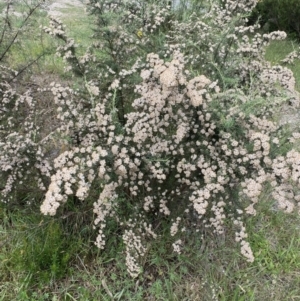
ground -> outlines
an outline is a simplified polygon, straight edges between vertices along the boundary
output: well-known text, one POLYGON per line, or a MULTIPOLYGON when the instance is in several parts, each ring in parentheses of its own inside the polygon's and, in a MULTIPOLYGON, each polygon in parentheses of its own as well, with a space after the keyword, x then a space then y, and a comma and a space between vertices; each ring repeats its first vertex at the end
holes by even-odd
POLYGON ((84 8, 82 1, 76 0, 65 0, 53 1, 51 0, 47 6, 47 8, 46 8, 49 13, 49 15, 56 16, 58 17, 63 15, 67 13, 67 9, 69 8, 80 7, 84 8))

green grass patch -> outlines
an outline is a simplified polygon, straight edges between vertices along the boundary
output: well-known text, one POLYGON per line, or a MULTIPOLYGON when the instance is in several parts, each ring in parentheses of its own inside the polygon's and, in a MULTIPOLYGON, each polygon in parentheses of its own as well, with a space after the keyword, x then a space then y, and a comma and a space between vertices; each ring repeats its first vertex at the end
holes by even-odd
POLYGON ((66 30, 69 34, 69 36, 73 38, 78 46, 79 54, 82 55, 84 50, 88 47, 91 42, 91 38, 93 34, 93 30, 92 29, 94 17, 89 15, 84 11, 84 7, 76 7, 72 6, 72 7, 64 9, 62 7, 61 11, 63 14, 61 19, 66 26, 66 30))
POLYGON ((71 276, 71 266, 76 260, 77 256, 86 256, 90 249, 88 245, 93 243, 87 234, 86 225, 78 229, 79 220, 75 213, 71 215, 67 215, 59 219, 49 217, 41 216, 38 207, 35 211, 24 208, 13 209, 9 210, 3 206, 0 207, 0 224, 1 238, 0 242, 1 246, 0 257, 1 261, 0 265, 1 285, 2 294, 0 300, 45 300, 43 299, 35 299, 34 295, 44 296, 48 292, 51 285, 60 281, 64 278, 71 276))
MULTIPOLYGON (((50 18, 45 10, 41 9, 37 9, 26 25, 25 30, 20 31, 18 38, 6 56, 6 62, 12 69, 19 70, 23 70, 27 65, 31 67, 26 69, 27 74, 54 74, 59 77, 66 79, 70 79, 72 75, 64 72, 65 65, 61 58, 55 55, 56 48, 59 44, 59 41, 51 37, 43 31, 42 27, 49 25, 50 18)), ((60 8, 62 15, 58 17, 63 21, 66 26, 68 35, 73 38, 78 46, 78 55, 83 55, 89 44, 91 35, 93 34, 92 27, 93 18, 85 13, 84 7, 78 7, 70 6, 70 8, 60 8)), ((21 27, 24 17, 18 16, 11 17, 12 26, 17 29, 21 27)), ((16 4, 13 9, 19 13, 26 11, 26 6, 20 4, 16 4)))
POLYGON ((227 230, 227 238, 205 234, 186 233, 186 246, 181 255, 177 255, 172 252, 172 243, 166 232, 160 241, 149 242, 142 275, 136 279, 131 279, 126 270, 124 253, 118 229, 110 228, 106 250, 100 251, 92 243, 94 238, 91 231, 85 229, 83 216, 79 214, 63 219, 45 218, 36 213, 25 214, 22 210, 11 212, 1 210, 1 227, 2 247, 0 251, 1 264, 0 268, 2 296, 0 300, 10 301, 69 300, 85 301, 102 300, 130 300, 134 301, 151 300, 193 300, 222 300, 226 301, 255 300, 271 300, 280 301, 297 300, 300 293, 300 247, 299 216, 295 214, 289 215, 276 211, 267 203, 259 205, 258 215, 246 221, 249 238, 255 257, 255 263, 247 263, 239 253, 230 229, 227 230))
MULTIPOLYGON (((300 45, 298 42, 288 39, 281 41, 272 41, 269 47, 267 48, 265 58, 273 65, 281 64, 280 61, 285 58, 288 54, 295 50, 299 49, 300 45)), ((291 69, 293 71, 296 82, 295 88, 299 91, 300 91, 300 59, 296 59, 292 65, 287 65, 287 67, 291 69)))

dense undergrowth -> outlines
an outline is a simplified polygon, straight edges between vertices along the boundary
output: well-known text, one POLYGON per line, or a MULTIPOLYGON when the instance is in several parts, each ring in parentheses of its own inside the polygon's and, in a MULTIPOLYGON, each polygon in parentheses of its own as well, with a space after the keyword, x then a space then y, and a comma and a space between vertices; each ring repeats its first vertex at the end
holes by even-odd
POLYGON ((259 21, 262 27, 269 31, 278 30, 283 30, 287 32, 290 36, 299 41, 300 37, 300 20, 299 22, 300 5, 299 1, 295 0, 265 0, 263 1, 259 1, 250 18, 251 21, 259 21))
POLYGON ((0 21, 16 30, 3 29, 6 44, 0 43, 1 63, 1 159, 1 263, 0 300, 294 300, 299 294, 299 237, 298 233, 299 171, 297 107, 299 82, 297 43, 281 41, 285 36, 283 32, 264 33, 256 26, 245 26, 254 2, 233 1, 191 2, 190 6, 179 6, 174 10, 162 1, 129 2, 89 1, 87 8, 90 15, 80 16, 86 27, 76 27, 73 18, 62 21, 53 17, 47 26, 43 10, 30 11, 30 22, 21 22, 8 14, 0 21), (39 42, 27 38, 38 31, 39 42), (45 32, 57 39, 56 50, 51 45, 53 40, 45 32), (293 122, 291 127, 284 122, 283 115, 293 122), (63 25, 68 22, 74 26, 73 31, 63 25))

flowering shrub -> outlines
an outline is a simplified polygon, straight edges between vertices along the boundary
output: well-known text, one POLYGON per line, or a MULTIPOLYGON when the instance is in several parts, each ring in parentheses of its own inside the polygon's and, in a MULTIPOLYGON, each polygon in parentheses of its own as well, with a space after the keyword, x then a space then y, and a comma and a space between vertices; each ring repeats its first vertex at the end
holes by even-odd
POLYGON ((180 254, 184 241, 182 234, 186 231, 208 229, 217 234, 224 234, 229 221, 236 230, 236 241, 240 244, 241 252, 250 263, 254 260, 244 223, 247 217, 256 214, 256 206, 264 190, 270 189, 277 208, 289 212, 299 209, 299 161, 300 154, 292 145, 300 136, 297 131, 286 137, 286 126, 280 123, 280 111, 288 106, 291 110, 299 104, 298 95, 294 88, 295 81, 292 72, 284 67, 271 65, 264 60, 264 49, 272 39, 285 39, 285 32, 275 32, 263 35, 256 32, 259 26, 246 26, 247 18, 257 1, 212 1, 211 6, 193 12, 193 4, 181 16, 162 1, 127 1, 89 0, 87 8, 97 18, 95 41, 81 58, 76 56, 76 43, 67 36, 62 22, 53 18, 45 31, 63 41, 57 51, 77 77, 82 79, 81 89, 77 90, 54 83, 51 87, 57 109, 58 132, 68 146, 53 160, 53 173, 50 166, 44 174, 51 179, 41 209, 43 214, 53 215, 73 196, 82 201, 93 201, 94 224, 98 231, 96 245, 101 249, 105 248, 108 221, 114 220, 121 228, 126 254, 126 262, 130 276, 137 277, 141 271, 142 258, 146 252, 149 239, 160 239, 161 221, 169 222, 174 251, 180 254))
POLYGON ((0 107, 1 133, 0 148, 1 152, 0 159, 1 183, 3 186, 1 190, 1 197, 3 201, 7 202, 12 199, 16 190, 26 190, 30 187, 35 191, 37 187, 43 191, 46 189, 45 184, 45 178, 49 178, 51 168, 49 163, 44 154, 43 148, 46 144, 46 139, 41 139, 41 130, 36 121, 38 113, 36 111, 36 100, 31 96, 29 90, 22 95, 18 95, 15 90, 9 84, 4 82, 0 86, 1 108, 0 107), (20 123, 22 126, 20 129, 20 123))
POLYGON ((32 192, 40 191, 44 191, 49 183, 50 172, 51 168, 45 153, 48 144, 48 140, 44 135, 47 131, 41 128, 42 124, 40 121, 45 113, 40 108, 39 101, 34 95, 35 91, 31 89, 25 91, 18 87, 20 82, 20 74, 29 66, 39 59, 37 57, 26 66, 17 71, 9 68, 7 61, 10 52, 19 39, 22 40, 22 36, 38 8, 42 5, 43 1, 33 1, 27 7, 28 11, 24 12, 17 22, 13 13, 14 5, 13 1, 5 1, 0 19, 1 31, 0 46, 0 147, 1 201, 8 202, 15 199, 16 193, 22 191, 25 195, 31 188, 32 192))

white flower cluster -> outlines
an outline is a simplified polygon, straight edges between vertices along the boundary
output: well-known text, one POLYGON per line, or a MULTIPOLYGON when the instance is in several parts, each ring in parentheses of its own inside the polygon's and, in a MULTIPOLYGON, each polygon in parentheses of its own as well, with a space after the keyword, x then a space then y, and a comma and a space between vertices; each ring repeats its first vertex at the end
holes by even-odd
POLYGON ((37 121, 38 112, 37 111, 37 100, 32 97, 31 91, 27 91, 23 94, 19 94, 6 82, 0 82, 0 97, 1 101, 0 110, 0 165, 1 183, 2 185, 0 199, 3 201, 8 202, 16 191, 22 187, 31 188, 37 192, 45 190, 45 186, 51 173, 51 166, 45 155, 45 148, 47 144, 47 140, 42 135, 40 125, 37 121))
POLYGON ((289 54, 283 59, 281 61, 282 63, 287 64, 293 64, 295 59, 300 59, 300 49, 296 50, 298 51, 294 51, 289 54))
POLYGON ((65 27, 60 19, 59 19, 54 16, 50 16, 50 22, 49 27, 45 26, 41 28, 50 35, 58 38, 64 41, 65 45, 63 46, 58 46, 56 55, 62 57, 64 61, 69 64, 65 67, 65 71, 71 71, 71 70, 77 74, 84 74, 84 64, 86 61, 88 54, 84 55, 83 59, 77 59, 76 52, 77 44, 76 46, 75 41, 67 36, 65 31, 65 27))

